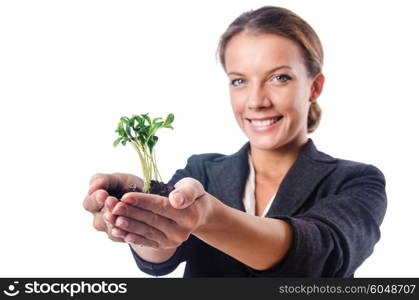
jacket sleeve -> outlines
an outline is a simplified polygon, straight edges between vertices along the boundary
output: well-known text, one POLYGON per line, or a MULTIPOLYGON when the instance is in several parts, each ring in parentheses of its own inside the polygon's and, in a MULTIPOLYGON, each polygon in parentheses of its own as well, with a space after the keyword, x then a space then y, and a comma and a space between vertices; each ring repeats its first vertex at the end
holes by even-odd
MULTIPOLYGON (((178 247, 176 251, 172 257, 166 261, 161 263, 152 263, 147 261, 142 258, 130 247, 132 253, 135 261, 139 269, 145 273, 155 276, 161 276, 166 275, 172 272, 177 268, 179 264, 187 259, 186 257, 188 244, 189 239, 182 244, 182 245, 178 247)), ((196 155, 193 155, 188 159, 186 167, 183 169, 178 169, 167 184, 173 186, 181 179, 187 177, 192 177, 200 181, 199 170, 197 163, 196 155)))
POLYGON ((381 237, 379 227, 383 220, 386 211, 387 203, 385 188, 385 178, 379 169, 371 165, 367 165, 361 172, 343 184, 338 193, 330 195, 319 200, 306 212, 293 216, 284 216, 278 215, 272 217, 284 220, 290 224, 293 230, 293 236, 291 248, 285 257, 275 266, 268 270, 260 271, 249 268, 253 276, 261 277, 352 277, 355 271, 372 252, 375 245, 381 237))
POLYGON ((175 253, 170 259, 165 262, 159 263, 152 263, 147 261, 142 258, 135 252, 131 246, 130 247, 132 254, 137 265, 139 269, 143 272, 153 276, 161 276, 166 275, 174 271, 183 260, 182 258, 183 250, 182 248, 183 244, 177 248, 175 253))

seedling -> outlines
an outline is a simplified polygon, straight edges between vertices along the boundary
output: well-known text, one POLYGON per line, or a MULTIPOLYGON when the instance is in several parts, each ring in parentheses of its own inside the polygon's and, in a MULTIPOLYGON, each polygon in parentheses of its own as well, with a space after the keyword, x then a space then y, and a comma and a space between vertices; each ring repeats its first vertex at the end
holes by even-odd
POLYGON ((164 121, 161 117, 152 119, 147 114, 134 115, 130 118, 124 116, 120 118, 117 129, 115 131, 120 136, 113 142, 114 148, 120 144, 124 146, 128 143, 134 147, 140 159, 144 182, 144 186, 142 192, 147 193, 152 193, 155 189, 157 193, 162 194, 159 190, 164 189, 161 177, 157 167, 155 152, 155 148, 158 138, 155 134, 160 128, 168 128, 173 129, 172 124, 175 115, 169 114, 164 121), (158 187, 153 187, 153 185, 158 187))

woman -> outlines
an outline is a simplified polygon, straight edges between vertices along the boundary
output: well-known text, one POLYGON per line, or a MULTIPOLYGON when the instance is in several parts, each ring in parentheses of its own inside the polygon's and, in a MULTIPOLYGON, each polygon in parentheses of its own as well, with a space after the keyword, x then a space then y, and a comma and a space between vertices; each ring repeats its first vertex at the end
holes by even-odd
POLYGON ((324 79, 322 72, 323 53, 321 43, 313 29, 302 19, 289 10, 277 7, 264 7, 240 15, 228 28, 221 38, 219 46, 219 58, 229 78, 231 102, 236 121, 250 141, 233 155, 210 154, 194 155, 189 158, 185 168, 177 171, 169 183, 177 187, 168 198, 133 192, 125 194, 119 202, 113 195, 133 185, 142 186, 142 180, 130 174, 97 174, 92 177, 90 188, 84 202, 85 208, 94 214, 95 229, 106 231, 112 240, 129 243, 136 262, 142 271, 156 276, 171 273, 182 261, 186 261, 185 277, 210 276, 225 277, 255 276, 296 277, 353 277, 354 272, 371 253, 380 236, 379 227, 386 211, 385 178, 375 166, 335 158, 318 151, 307 135, 315 130, 319 124, 321 113, 317 100, 322 90, 324 79))

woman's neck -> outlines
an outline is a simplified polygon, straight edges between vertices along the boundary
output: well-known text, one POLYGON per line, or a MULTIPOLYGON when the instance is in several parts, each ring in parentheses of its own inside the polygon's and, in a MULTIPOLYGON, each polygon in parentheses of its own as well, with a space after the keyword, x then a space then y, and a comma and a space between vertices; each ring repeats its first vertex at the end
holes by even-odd
POLYGON ((251 156, 253 165, 257 176, 268 179, 275 179, 279 177, 281 178, 284 177, 296 160, 302 148, 308 140, 306 137, 305 140, 294 142, 289 143, 276 149, 269 150, 259 149, 251 146, 251 156))

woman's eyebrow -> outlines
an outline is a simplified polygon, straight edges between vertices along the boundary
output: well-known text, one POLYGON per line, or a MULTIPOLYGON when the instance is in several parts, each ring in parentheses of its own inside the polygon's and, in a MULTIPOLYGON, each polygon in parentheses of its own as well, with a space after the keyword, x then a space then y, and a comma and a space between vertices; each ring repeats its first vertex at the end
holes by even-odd
POLYGON ((287 65, 281 65, 283 66, 276 67, 267 72, 266 74, 269 74, 281 69, 285 68, 289 69, 293 69, 289 66, 287 65))
MULTIPOLYGON (((269 74, 281 69, 285 68, 292 69, 290 66, 286 65, 281 65, 283 66, 279 66, 272 69, 265 73, 268 74, 269 74)), ((233 71, 226 73, 229 75, 233 75, 244 76, 244 74, 239 72, 233 71)))

